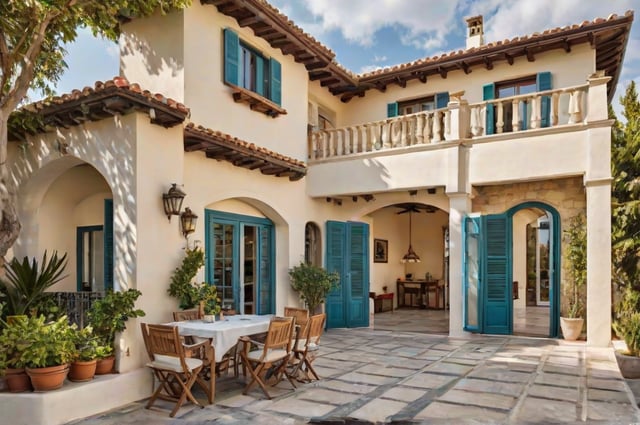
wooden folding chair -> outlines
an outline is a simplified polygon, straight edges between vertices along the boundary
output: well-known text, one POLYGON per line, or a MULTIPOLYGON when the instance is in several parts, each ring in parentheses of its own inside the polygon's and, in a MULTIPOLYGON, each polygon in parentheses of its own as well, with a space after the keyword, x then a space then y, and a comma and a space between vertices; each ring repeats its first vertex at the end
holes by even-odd
POLYGON ((264 344, 252 340, 248 337, 240 337, 239 342, 246 348, 239 351, 242 359, 243 365, 250 374, 250 379, 242 393, 246 395, 253 385, 257 383, 263 391, 268 399, 272 398, 266 387, 265 381, 269 371, 272 370, 271 376, 275 378, 274 386, 285 376, 295 390, 295 385, 289 376, 285 372, 291 354, 292 338, 295 321, 294 317, 286 317, 284 318, 275 318, 271 320, 264 344), (261 349, 251 351, 250 347, 254 346, 261 349))
POLYGON ((173 317, 174 321, 182 321, 197 320, 202 319, 202 317, 198 309, 193 309, 189 310, 175 311, 173 313, 173 317))
POLYGON ((298 338, 297 342, 292 351, 291 363, 293 364, 293 368, 288 373, 291 378, 297 379, 299 373, 303 373, 306 380, 311 381, 311 374, 316 380, 320 380, 312 365, 316 353, 319 349, 319 342, 323 331, 326 318, 326 314, 318 314, 310 317, 306 331, 298 338))
MULTIPOLYGON (((204 363, 202 359, 190 358, 185 355, 185 348, 176 327, 164 325, 157 325, 141 323, 143 338, 151 361, 145 365, 152 370, 159 384, 146 405, 148 410, 158 398, 177 403, 169 415, 174 417, 180 407, 187 399, 199 407, 204 407, 196 400, 191 391, 192 386, 196 383, 206 392, 209 403, 213 403, 215 392, 215 377, 211 379, 208 386, 200 373, 203 369, 204 363)), ((199 343, 205 351, 213 354, 213 350, 208 340, 199 343)), ((191 345, 189 348, 194 349, 191 345)))

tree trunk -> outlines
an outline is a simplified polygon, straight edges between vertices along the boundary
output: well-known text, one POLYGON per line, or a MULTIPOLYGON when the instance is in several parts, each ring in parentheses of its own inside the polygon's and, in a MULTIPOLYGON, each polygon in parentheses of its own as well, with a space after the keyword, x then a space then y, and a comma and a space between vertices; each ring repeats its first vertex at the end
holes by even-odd
POLYGON ((0 107, 0 209, 2 213, 0 220, 0 274, 4 275, 3 268, 7 251, 12 247, 19 235, 21 226, 17 212, 15 195, 9 189, 6 183, 8 179, 7 154, 8 130, 8 119, 10 113, 0 107))

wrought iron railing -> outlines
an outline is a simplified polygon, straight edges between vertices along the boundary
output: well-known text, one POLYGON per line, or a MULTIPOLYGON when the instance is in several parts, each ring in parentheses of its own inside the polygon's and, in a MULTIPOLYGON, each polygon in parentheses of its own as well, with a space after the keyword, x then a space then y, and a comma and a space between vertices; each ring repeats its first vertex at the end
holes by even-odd
POLYGON ((76 323, 81 329, 88 323, 88 319, 87 315, 92 305, 95 301, 104 297, 104 292, 53 292, 51 293, 59 307, 61 308, 63 313, 67 315, 70 323, 76 323))

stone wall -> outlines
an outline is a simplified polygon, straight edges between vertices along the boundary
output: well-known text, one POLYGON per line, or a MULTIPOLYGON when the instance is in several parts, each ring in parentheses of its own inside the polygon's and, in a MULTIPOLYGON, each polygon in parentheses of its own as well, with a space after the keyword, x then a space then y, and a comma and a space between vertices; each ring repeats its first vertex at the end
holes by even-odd
MULTIPOLYGON (((545 203, 556 209, 560 213, 561 231, 568 228, 570 219, 580 213, 586 213, 586 195, 582 177, 572 177, 559 179, 530 182, 488 186, 477 186, 473 188, 473 195, 472 206, 473 212, 480 212, 484 214, 493 214, 502 213, 513 207, 525 202, 536 201, 545 203)), ((562 261, 561 283, 567 274, 565 257, 566 243, 563 235, 561 243, 562 261)), ((561 289, 562 312, 566 312, 568 297, 562 284, 561 289)))

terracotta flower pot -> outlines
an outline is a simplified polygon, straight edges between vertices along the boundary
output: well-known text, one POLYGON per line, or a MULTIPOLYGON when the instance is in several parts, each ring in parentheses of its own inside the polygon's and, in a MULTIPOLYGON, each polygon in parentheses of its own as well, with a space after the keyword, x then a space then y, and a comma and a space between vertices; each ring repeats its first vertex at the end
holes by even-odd
POLYGON ((93 379, 96 372, 97 363, 96 359, 88 361, 76 361, 71 364, 68 377, 69 377, 69 380, 76 382, 81 382, 88 381, 93 379))
POLYGON ((40 368, 26 368, 26 371, 30 378, 34 389, 34 391, 47 391, 61 388, 67 375, 69 370, 69 365, 67 364, 40 368))
POLYGON ((115 356, 111 356, 103 359, 98 359, 95 374, 98 375, 108 374, 112 372, 114 366, 115 360, 115 356))
POLYGON ((7 387, 10 392, 19 392, 30 391, 33 389, 29 377, 26 373, 24 368, 16 369, 9 368, 5 370, 5 380, 7 387))
POLYGON ((582 331, 584 320, 583 318, 570 318, 560 317, 560 323, 561 327, 563 336, 565 340, 573 341, 577 340, 580 336, 582 331))

